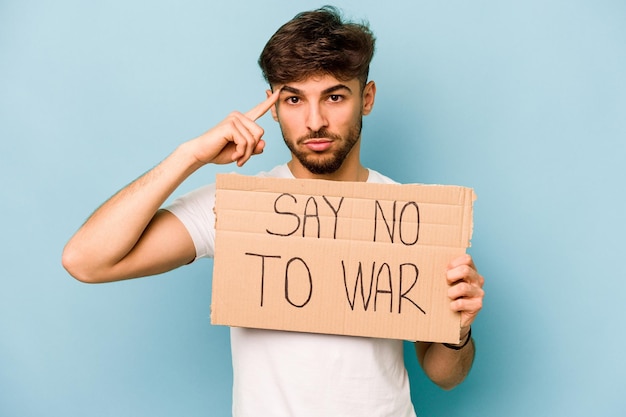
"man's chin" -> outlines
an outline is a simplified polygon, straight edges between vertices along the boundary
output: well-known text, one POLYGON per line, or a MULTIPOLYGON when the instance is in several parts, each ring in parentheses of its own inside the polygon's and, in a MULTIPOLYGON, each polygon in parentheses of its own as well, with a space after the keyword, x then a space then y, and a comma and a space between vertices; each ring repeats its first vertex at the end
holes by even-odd
POLYGON ((311 158, 307 158, 300 161, 303 166, 310 172, 313 174, 320 175, 332 174, 340 168, 342 164, 334 158, 330 158, 322 159, 323 158, 315 159, 311 158))

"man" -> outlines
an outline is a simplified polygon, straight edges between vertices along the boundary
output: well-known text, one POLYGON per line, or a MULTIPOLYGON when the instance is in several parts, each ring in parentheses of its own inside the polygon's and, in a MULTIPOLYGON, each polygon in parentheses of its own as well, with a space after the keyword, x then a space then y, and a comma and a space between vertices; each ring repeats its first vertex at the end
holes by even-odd
MULTIPOLYGON (((374 52, 374 37, 366 26, 343 21, 334 8, 327 7, 314 11, 301 13, 278 30, 269 41, 258 61, 270 86, 266 100, 245 114, 234 112, 206 133, 181 145, 156 167, 119 192, 101 206, 68 242, 63 255, 63 264, 74 277, 85 282, 107 282, 161 273, 192 262, 195 258, 213 255, 214 231, 214 185, 209 185, 180 198, 164 210, 159 208, 181 183, 196 170, 208 163, 224 164, 234 162, 240 166, 264 149, 263 129, 254 122, 269 110, 278 123, 292 156, 289 162, 261 175, 271 177, 302 178, 393 183, 390 179, 361 165, 360 156, 362 116, 369 114, 373 108, 376 91, 375 83, 368 80, 369 64, 374 52)), ((232 328, 231 339, 234 375, 233 415, 240 416, 415 416, 402 354, 403 342, 394 340, 232 328)), ((470 327, 482 304, 484 280, 477 272, 470 256, 464 256, 451 261, 447 276, 452 309, 461 313, 461 343, 455 346, 433 343, 415 343, 417 357, 426 374, 442 388, 450 389, 462 381, 473 363, 474 349, 470 327)))

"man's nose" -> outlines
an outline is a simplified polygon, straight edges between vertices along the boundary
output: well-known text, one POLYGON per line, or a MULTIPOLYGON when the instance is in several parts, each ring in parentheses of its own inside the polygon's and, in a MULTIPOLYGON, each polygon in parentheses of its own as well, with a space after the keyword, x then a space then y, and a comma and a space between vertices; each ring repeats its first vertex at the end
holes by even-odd
POLYGON ((310 105, 307 117, 306 123, 309 130, 316 132, 323 128, 328 126, 328 122, 325 113, 324 109, 317 103, 310 105))

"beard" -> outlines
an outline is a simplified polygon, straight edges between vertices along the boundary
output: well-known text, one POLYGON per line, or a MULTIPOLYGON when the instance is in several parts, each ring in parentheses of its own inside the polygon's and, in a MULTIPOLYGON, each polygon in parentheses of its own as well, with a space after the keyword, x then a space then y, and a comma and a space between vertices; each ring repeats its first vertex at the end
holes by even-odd
POLYGON ((324 128, 300 137, 293 141, 286 137, 283 131, 284 141, 291 152, 304 167, 313 174, 320 175, 331 174, 337 171, 342 165, 348 155, 360 138, 362 127, 362 117, 359 117, 357 121, 352 125, 345 136, 332 133, 324 128), (333 146, 338 145, 335 150, 322 152, 316 152, 299 149, 298 146, 308 139, 316 139, 318 138, 327 138, 333 140, 333 146))

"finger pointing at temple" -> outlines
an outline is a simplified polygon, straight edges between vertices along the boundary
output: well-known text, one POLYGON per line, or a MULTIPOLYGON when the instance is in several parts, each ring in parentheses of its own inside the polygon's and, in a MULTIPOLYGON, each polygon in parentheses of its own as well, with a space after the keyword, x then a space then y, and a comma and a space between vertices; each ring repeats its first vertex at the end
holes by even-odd
POLYGON ((278 87, 272 94, 267 97, 267 99, 262 102, 246 113, 245 112, 245 116, 255 121, 265 114, 277 101, 281 91, 278 87))

